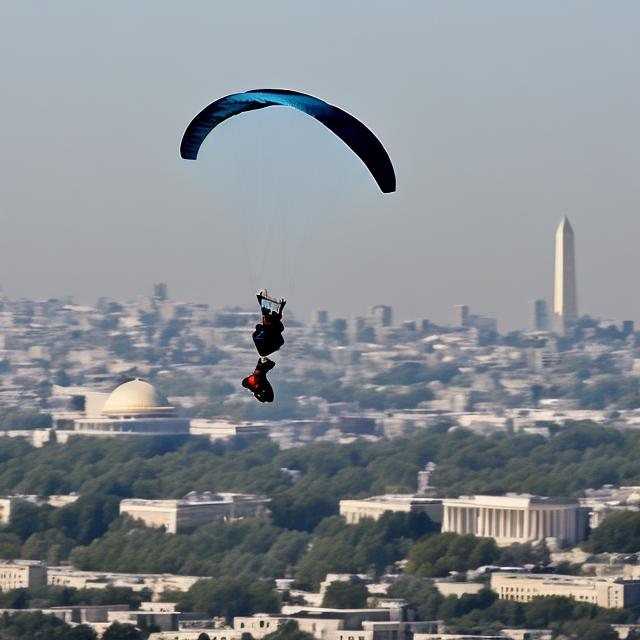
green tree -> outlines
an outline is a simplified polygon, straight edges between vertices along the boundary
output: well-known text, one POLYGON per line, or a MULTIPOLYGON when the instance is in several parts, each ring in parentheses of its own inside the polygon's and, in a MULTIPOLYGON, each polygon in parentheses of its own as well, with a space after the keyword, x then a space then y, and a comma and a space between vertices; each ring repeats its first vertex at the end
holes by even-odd
POLYGON ((363 608, 367 606, 368 591, 365 583, 358 579, 357 580, 341 581, 332 582, 327 588, 325 592, 322 604, 322 607, 351 609, 352 608, 363 608))
POLYGON ((640 551, 640 513, 627 511, 614 511, 605 517, 602 523, 590 533, 589 537, 582 545, 585 550, 594 553, 611 552, 632 553, 640 551))
POLYGON ((276 631, 266 635, 263 640, 313 640, 314 636, 306 632, 301 631, 298 626, 298 623, 294 620, 288 620, 277 629, 276 631))
POLYGON ((433 584, 431 580, 412 576, 403 576, 392 584, 387 592, 389 596, 395 598, 402 598, 417 608, 420 620, 432 620, 438 618, 439 611, 444 601, 444 597, 433 584))
POLYGON ((408 556, 407 572, 420 576, 446 576, 452 571, 464 571, 486 564, 490 564, 499 558, 500 553, 494 539, 480 538, 470 535, 459 535, 452 533, 443 533, 424 538, 415 544, 410 550, 408 556))
POLYGON ((102 640, 142 640, 144 635, 133 625, 114 622, 106 629, 102 636, 102 640))
POLYGON ((258 580, 253 576, 227 577, 212 579, 204 579, 197 582, 179 599, 178 605, 182 610, 191 611, 205 611, 213 616, 223 616, 230 622, 234 616, 249 615, 258 612, 275 613, 280 611, 280 597, 271 584, 258 580))

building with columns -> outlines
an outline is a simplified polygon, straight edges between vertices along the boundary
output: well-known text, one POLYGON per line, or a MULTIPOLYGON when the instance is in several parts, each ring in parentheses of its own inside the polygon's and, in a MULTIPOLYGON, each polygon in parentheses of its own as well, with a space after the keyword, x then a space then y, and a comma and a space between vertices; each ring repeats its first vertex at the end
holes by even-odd
POLYGON ((583 539, 586 535, 587 513, 577 500, 572 498, 552 498, 521 494, 509 494, 502 496, 492 496, 478 495, 443 500, 443 520, 442 531, 494 538, 499 545, 540 541, 548 537, 556 538, 563 545, 572 545, 583 539))

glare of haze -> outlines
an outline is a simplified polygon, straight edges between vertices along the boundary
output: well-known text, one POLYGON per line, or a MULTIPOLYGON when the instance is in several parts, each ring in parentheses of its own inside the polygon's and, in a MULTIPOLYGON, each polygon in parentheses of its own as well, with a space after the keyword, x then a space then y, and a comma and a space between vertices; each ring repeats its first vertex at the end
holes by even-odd
POLYGON ((363 314, 371 303, 393 304, 398 319, 426 317, 448 322, 451 304, 468 303, 478 313, 498 316, 502 327, 524 326, 528 299, 551 297, 554 228, 563 214, 569 216, 576 233, 580 311, 597 316, 640 319, 640 298, 635 295, 640 199, 640 37, 640 4, 632 1, 410 2, 233 2, 139 0, 102 2, 9 0, 0 4, 0 283, 8 296, 43 298, 70 294, 80 301, 94 301, 99 294, 121 299, 148 292, 154 281, 167 280, 173 298, 250 306, 255 288, 264 284, 285 295, 302 318, 312 307, 327 308, 334 315, 363 314), (385 144, 397 170, 398 192, 383 196, 358 159, 336 138, 310 118, 289 109, 266 109, 225 122, 206 142, 197 162, 182 161, 177 153, 181 134, 193 115, 217 97, 242 90, 280 86, 317 95, 361 118, 385 144))

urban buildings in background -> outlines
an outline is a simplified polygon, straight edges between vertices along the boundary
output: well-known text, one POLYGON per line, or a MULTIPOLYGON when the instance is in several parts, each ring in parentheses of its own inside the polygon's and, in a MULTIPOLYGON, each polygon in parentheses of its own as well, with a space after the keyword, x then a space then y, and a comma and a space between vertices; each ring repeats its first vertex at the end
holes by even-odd
POLYGON ((179 533, 191 530, 201 525, 218 520, 232 520, 269 515, 268 505, 271 501, 268 497, 236 493, 191 492, 180 500, 159 500, 125 499, 120 502, 120 513, 142 522, 148 527, 163 528, 168 533, 179 533))
POLYGON ((602 577, 578 576, 551 574, 529 574, 502 572, 496 572, 491 575, 491 589, 497 593, 500 599, 511 600, 521 602, 528 602, 535 598, 554 596, 562 596, 572 598, 578 601, 595 605, 606 608, 619 608, 630 607, 640 603, 640 580, 632 579, 628 580, 611 577, 602 577))
POLYGON ((529 317, 528 328, 533 331, 542 332, 549 330, 549 315, 547 302, 544 300, 538 299, 530 302, 529 317))
MULTIPOLYGON (((24 438, 36 446, 53 441, 63 444, 76 437, 239 439, 269 439, 283 449, 318 443, 372 442, 409 436, 432 426, 441 431, 463 429, 479 434, 520 433, 548 439, 572 421, 588 421, 621 430, 640 429, 640 338, 632 322, 617 323, 576 316, 554 331, 545 301, 532 303, 528 329, 500 335, 496 320, 473 314, 468 305, 457 306, 452 326, 440 326, 425 317, 395 324, 391 307, 378 304, 356 318, 333 318, 327 310, 316 310, 308 323, 295 319, 287 307, 286 341, 279 364, 274 407, 261 407, 238 385, 255 353, 251 337, 258 309, 221 309, 169 299, 167 286, 160 284, 149 295, 128 301, 100 300, 96 306, 76 305, 70 300, 0 300, 0 405, 8 409, 0 437, 24 438)), ((527 601, 536 596, 563 595, 602 606, 629 606, 637 601, 640 566, 621 553, 586 559, 579 549, 563 549, 583 539, 587 522, 593 530, 613 511, 640 511, 640 487, 595 487, 571 498, 508 494, 500 496, 458 496, 431 483, 434 465, 430 462, 418 473, 416 493, 391 493, 340 500, 339 512, 349 525, 392 512, 426 514, 446 532, 492 537, 500 547, 515 542, 549 550, 553 563, 581 563, 597 576, 573 576, 518 573, 494 573, 491 586, 500 598, 527 601)), ((436 621, 414 621, 406 605, 386 596, 394 575, 376 585, 368 576, 327 576, 324 582, 358 579, 366 581, 372 604, 367 609, 343 610, 321 608, 322 594, 295 590, 287 579, 278 588, 301 603, 278 613, 237 618, 232 628, 177 612, 170 603, 143 603, 139 611, 125 611, 120 604, 101 608, 59 607, 49 612, 75 624, 87 620, 99 631, 115 621, 162 628, 151 638, 197 638, 205 628, 210 639, 238 640, 248 631, 260 638, 293 618, 319 640, 422 640, 446 636, 445 625, 436 621)), ((180 500, 122 499, 119 512, 147 525, 178 534, 213 521, 266 516, 271 502, 264 496, 216 492, 190 493, 180 500)), ((142 594, 147 587, 157 600, 164 591, 186 591, 198 580, 197 576, 95 572, 14 561, 0 569, 0 588, 35 588, 45 577, 47 584, 79 588, 127 586, 142 594)), ((573 237, 566 252, 567 224, 561 226, 563 318, 573 318, 570 301, 576 299, 573 237), (573 295, 566 275, 573 268, 573 295)), ((478 577, 497 568, 479 567, 464 575, 433 581, 443 596, 479 592, 485 583, 478 577)), ((76 501, 77 497, 16 495, 0 498, 0 521, 9 525, 21 502, 56 507, 76 501)), ((500 630, 501 638, 551 638, 546 630, 500 630)), ((300 468, 281 468, 293 485, 305 476, 300 468)))

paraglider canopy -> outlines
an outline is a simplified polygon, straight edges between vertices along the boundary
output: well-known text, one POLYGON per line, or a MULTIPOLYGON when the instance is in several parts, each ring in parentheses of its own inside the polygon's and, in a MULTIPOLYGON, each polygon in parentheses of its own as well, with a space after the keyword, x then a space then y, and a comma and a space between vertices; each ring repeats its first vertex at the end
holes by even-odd
POLYGON ((395 192, 396 186, 395 173, 389 156, 377 137, 361 122, 343 110, 315 97, 294 91, 279 89, 260 89, 229 95, 215 101, 200 112, 188 126, 183 136, 180 149, 181 158, 196 160, 201 145, 212 129, 225 120, 241 113, 271 106, 285 106, 297 109, 315 118, 340 138, 365 164, 376 181, 383 193, 395 192))

